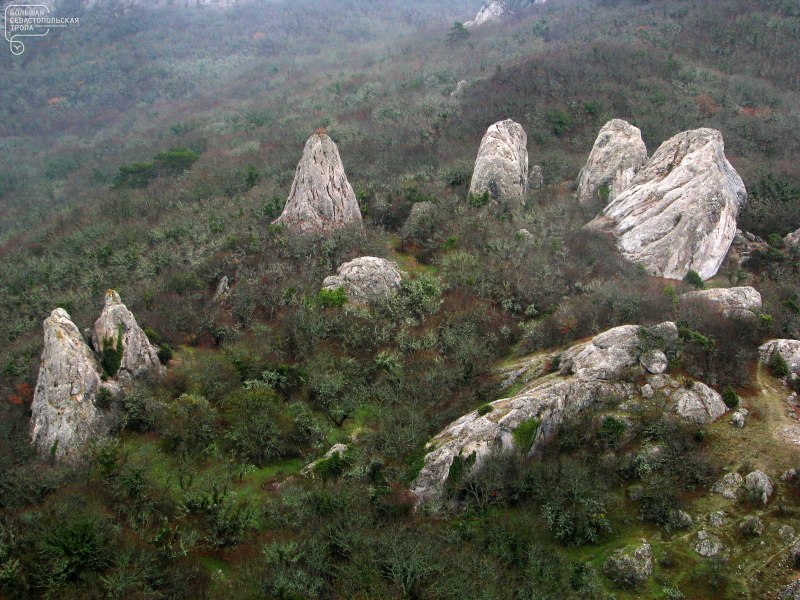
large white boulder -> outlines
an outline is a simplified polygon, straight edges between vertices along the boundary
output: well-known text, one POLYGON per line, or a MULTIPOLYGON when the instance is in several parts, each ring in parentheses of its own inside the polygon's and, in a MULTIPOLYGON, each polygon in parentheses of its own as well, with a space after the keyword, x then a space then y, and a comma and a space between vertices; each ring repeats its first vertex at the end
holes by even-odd
POLYGON ((480 196, 487 193, 491 200, 511 209, 518 209, 524 206, 528 191, 528 167, 527 136, 521 125, 511 120, 504 120, 490 126, 482 140, 476 161, 469 192, 471 195, 480 196))
POLYGON ((349 301, 355 304, 367 304, 387 299, 400 291, 403 275, 395 263, 376 257, 360 257, 344 264, 339 267, 336 275, 327 277, 323 282, 323 288, 327 290, 335 290, 342 287, 349 301))
POLYGON ((723 138, 719 131, 703 128, 679 134, 664 143, 634 178, 629 187, 608 205, 601 216, 591 222, 590 227, 612 232, 623 255, 631 261, 641 264, 651 275, 682 280, 690 270, 696 271, 706 281, 718 272, 736 234, 736 222, 739 211, 746 203, 747 195, 742 179, 725 157, 723 138))
POLYGON ((640 129, 620 119, 614 119, 606 124, 600 131, 586 164, 580 173, 577 193, 578 201, 582 203, 602 201, 605 205, 617 198, 631 183, 648 158, 646 146, 642 139, 640 129))
POLYGON ((762 298, 760 293, 752 287, 738 287, 734 288, 716 288, 689 292, 680 296, 681 304, 696 302, 709 303, 717 307, 724 316, 730 318, 755 318, 762 308, 762 298))
POLYGON ((297 167, 290 194, 282 215, 274 221, 301 232, 325 231, 353 224, 362 224, 362 218, 358 202, 352 187, 347 179, 337 146, 330 137, 323 133, 316 133, 310 137, 305 146, 302 157, 297 167))

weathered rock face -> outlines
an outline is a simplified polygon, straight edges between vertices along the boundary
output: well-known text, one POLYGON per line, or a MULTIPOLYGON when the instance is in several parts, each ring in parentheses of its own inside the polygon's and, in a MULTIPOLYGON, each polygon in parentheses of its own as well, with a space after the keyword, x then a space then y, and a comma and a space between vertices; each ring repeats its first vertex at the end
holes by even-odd
POLYGON ((302 232, 325 231, 353 224, 362 224, 362 218, 355 194, 346 176, 337 147, 331 138, 324 134, 314 134, 306 143, 302 157, 297 167, 294 180, 287 203, 282 214, 275 222, 302 232))
POLYGON ((109 432, 114 423, 113 414, 94 405, 101 386, 97 360, 67 312, 58 308, 44 322, 44 348, 32 406, 31 431, 31 441, 38 453, 44 456, 52 455, 57 461, 74 461, 80 458, 81 452, 90 439, 109 432))
POLYGON ((744 482, 744 480, 739 474, 734 472, 735 473, 729 473, 722 477, 719 481, 715 483, 711 490, 712 492, 720 495, 724 498, 731 500, 736 499, 740 492, 744 482))
POLYGON ((489 127, 481 142, 471 182, 469 193, 478 196, 488 194, 490 199, 512 210, 516 210, 524 206, 528 190, 528 166, 527 137, 521 125, 511 120, 504 120, 489 127))
MULTIPOLYGON (((516 450, 533 456, 553 437, 564 420, 608 397, 625 398, 636 394, 639 386, 622 381, 630 375, 637 377, 647 373, 641 358, 662 347, 667 349, 679 339, 675 323, 664 323, 653 327, 623 326, 608 331, 569 349, 561 355, 559 374, 546 374, 539 357, 519 366, 508 367, 500 373, 507 378, 503 385, 507 387, 516 383, 523 383, 523 389, 512 397, 495 401, 480 410, 469 413, 449 425, 428 444, 425 464, 411 488, 420 503, 440 498, 455 458, 467 460, 476 468, 494 451, 516 450), (513 432, 522 425, 536 422, 538 426, 530 448, 517 448, 513 432)), ((671 378, 665 375, 650 375, 650 381, 666 396, 672 394, 671 378)))
POLYGON ((800 373, 800 340, 786 339, 780 339, 776 340, 772 340, 766 343, 759 348, 760 359, 764 364, 768 364, 774 353, 778 354, 784 359, 791 373, 800 373))
POLYGON ((768 475, 762 471, 757 470, 750 473, 745 477, 744 484, 746 490, 750 498, 763 504, 766 505, 774 490, 773 484, 768 475))
POLYGON ((723 261, 736 234, 736 220, 748 197, 743 182, 725 156, 722 135, 717 130, 698 129, 682 133, 665 142, 634 178, 629 187, 607 206, 603 214, 590 224, 592 228, 611 231, 616 237, 618 246, 625 257, 644 266, 651 275, 682 280, 690 270, 697 271, 704 280, 714 277, 723 261))
POLYGON ((718 288, 689 292, 682 295, 680 299, 681 303, 690 302, 706 302, 716 305, 724 316, 730 318, 750 319, 755 318, 762 308, 762 299, 760 293, 752 287, 738 287, 736 288, 718 288))
POLYGON ((598 201, 607 204, 615 199, 628 187, 647 160, 647 150, 639 129, 621 119, 613 119, 601 129, 587 162, 579 176, 577 197, 579 202, 586 203, 598 201))
POLYGON ((340 266, 335 276, 327 277, 323 282, 323 289, 334 290, 343 287, 349 301, 356 304, 366 304, 386 299, 397 293, 400 289, 402 280, 402 274, 398 269, 396 264, 381 258, 371 257, 361 257, 340 266))
POLYGON ((631 551, 620 549, 614 552, 604 563, 604 571, 612 580, 625 587, 636 587, 644 583, 653 573, 653 559, 652 548, 646 540, 642 540, 642 544, 631 551))
POLYGON ((150 373, 158 375, 164 370, 158 358, 157 351, 150 343, 144 332, 139 326, 134 316, 121 301, 119 295, 113 290, 107 290, 105 300, 105 305, 101 314, 95 323, 92 338, 93 346, 98 353, 102 353, 107 344, 116 349, 121 335, 122 345, 122 354, 119 371, 115 376, 121 381, 126 383, 135 378, 150 373))
POLYGON ((695 546, 695 552, 704 557, 711 557, 716 556, 722 552, 723 548, 722 542, 719 538, 705 530, 698 531, 697 542, 695 546))
POLYGON ((682 387, 675 391, 672 396, 676 412, 680 416, 700 424, 704 424, 715 420, 727 412, 727 408, 719 393, 700 382, 694 382, 690 388, 682 387))
POLYGON ((110 289, 106 295, 105 306, 91 333, 94 348, 101 355, 106 344, 116 349, 121 338, 122 346, 118 372, 109 377, 105 375, 101 378, 102 367, 98 356, 63 309, 56 309, 44 323, 44 349, 32 407, 31 442, 41 455, 52 455, 58 462, 79 462, 83 459, 88 441, 109 434, 119 423, 120 413, 118 400, 121 392, 131 384, 133 378, 148 374, 160 375, 164 372, 156 352, 130 312, 121 302, 117 293, 110 289))
POLYGON ((784 241, 785 245, 790 247, 800 245, 800 229, 799 229, 785 236, 784 241))

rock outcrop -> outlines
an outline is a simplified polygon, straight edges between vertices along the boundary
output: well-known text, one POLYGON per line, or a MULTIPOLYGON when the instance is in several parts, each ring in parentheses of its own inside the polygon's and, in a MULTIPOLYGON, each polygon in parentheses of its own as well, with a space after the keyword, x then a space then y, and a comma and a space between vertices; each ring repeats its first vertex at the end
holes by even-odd
POLYGON ((752 500, 760 502, 766 506, 774 490, 773 484, 768 475, 762 471, 757 470, 750 473, 745 477, 744 484, 745 489, 752 500))
POLYGON ((502 21, 508 18, 513 14, 507 7, 503 1, 499 0, 492 0, 482 7, 474 19, 464 23, 464 26, 469 29, 474 28, 489 23, 502 21))
POLYGON ((113 290, 107 290, 105 298, 105 305, 101 314, 95 323, 92 335, 93 348, 101 355, 106 347, 116 348, 119 352, 119 344, 121 339, 122 346, 119 370, 115 375, 121 382, 128 383, 133 379, 149 373, 157 375, 162 374, 163 368, 158 358, 157 350, 149 341, 143 330, 139 326, 134 316, 121 301, 119 295, 113 290))
POLYGON ((706 302, 717 306, 722 314, 727 318, 754 319, 762 308, 762 299, 760 293, 752 287, 737 287, 735 288, 718 288, 689 292, 682 295, 680 299, 681 303, 698 302, 706 302))
POLYGON ((714 276, 722 264, 736 233, 736 220, 748 197, 741 178, 725 157, 721 132, 710 129, 699 129, 682 133, 663 143, 654 155, 638 173, 628 188, 609 204, 601 215, 590 224, 591 228, 609 231, 616 237, 618 247, 625 257, 644 266, 651 275, 682 280, 690 270, 696 271, 705 280, 714 276))
POLYGON ((767 342, 759 348, 760 361, 765 364, 769 364, 775 352, 782 357, 791 373, 800 373, 800 340, 788 339, 775 339, 767 342))
POLYGON ((290 194, 282 215, 274 221, 301 232, 325 231, 353 224, 362 224, 362 218, 359 206, 354 192, 346 176, 337 146, 330 137, 323 133, 315 133, 306 143, 302 157, 297 167, 290 194))
POLYGON ((513 210, 517 210, 525 205, 528 189, 528 166, 527 137, 521 125, 511 120, 504 120, 489 127, 482 140, 476 161, 469 192, 471 195, 480 196, 487 194, 491 200, 513 210))
POLYGON ((39 454, 52 457, 58 462, 79 462, 84 459, 86 446, 94 439, 108 435, 119 423, 120 415, 118 399, 121 392, 129 386, 135 378, 148 374, 160 375, 164 372, 155 349, 115 291, 109 290, 106 295, 104 308, 91 333, 93 349, 66 312, 61 308, 54 310, 44 322, 44 348, 36 387, 32 404, 31 442, 39 454), (105 348, 113 349, 112 353, 102 353, 105 348), (114 372, 108 373, 108 367, 113 364, 114 372))
MULTIPOLYGON (((454 421, 429 442, 423 468, 412 486, 412 492, 420 503, 440 498, 455 460, 467 461, 476 469, 492 452, 516 450, 532 457, 554 436, 564 419, 587 409, 606 398, 629 398, 635 396, 640 388, 629 381, 648 374, 645 364, 652 363, 646 357, 671 351, 678 340, 677 326, 669 322, 651 327, 625 326, 614 328, 569 349, 561 355, 558 373, 547 374, 546 364, 553 362, 537 356, 521 365, 510 366, 499 372, 505 379, 503 387, 522 384, 522 389, 513 396, 495 401, 454 421), (529 447, 518 448, 514 433, 521 426, 535 430, 529 447)), ((649 375, 649 380, 666 398, 675 395, 679 386, 666 374, 649 375)), ((706 386, 696 383, 698 396, 705 397, 706 386)), ((708 419, 717 411, 703 408, 708 419)), ((658 371, 662 369, 660 361, 654 361, 658 371)), ((676 401, 683 401, 680 393, 676 401)))
MULTIPOLYGON (((474 19, 463 23, 466 28, 471 29, 485 24, 502 22, 512 17, 514 13, 510 6, 509 0, 489 0, 480 10, 474 19)), ((546 4, 547 0, 515 0, 512 4, 518 8, 528 6, 546 4)))
POLYGON ((697 542, 694 549, 700 555, 707 558, 719 555, 723 550, 723 546, 721 540, 716 536, 705 530, 700 530, 697 535, 697 542))
POLYGON ((105 387, 100 378, 98 361, 69 315, 65 310, 58 308, 44 322, 44 348, 32 405, 31 430, 31 442, 40 455, 51 456, 57 461, 74 462, 80 458, 81 452, 89 440, 108 433, 114 425, 115 419, 112 413, 97 406, 95 401, 101 389, 105 387))
POLYGON ((729 473, 722 477, 719 481, 715 483, 711 490, 712 492, 720 495, 724 498, 731 500, 737 499, 745 480, 739 474, 734 472, 735 473, 729 473))
POLYGON ((800 244, 800 229, 797 230, 785 236, 784 241, 785 245, 789 247, 796 246, 800 244))
POLYGON ((621 119, 614 119, 606 124, 600 131, 587 162, 579 176, 577 196, 579 202, 584 203, 599 201, 605 205, 617 198, 631 183, 638 172, 647 161, 647 150, 639 129, 621 119))
POLYGON ((387 299, 400 290, 403 276, 396 264, 381 258, 371 257, 361 257, 340 266, 337 271, 337 275, 327 277, 323 282, 323 288, 329 290, 343 288, 349 301, 355 304, 367 304, 387 299))
POLYGON ((618 584, 628 588, 640 586, 653 574, 653 555, 651 546, 646 540, 642 540, 641 545, 631 550, 621 549, 616 550, 604 563, 604 572, 614 581, 618 584))

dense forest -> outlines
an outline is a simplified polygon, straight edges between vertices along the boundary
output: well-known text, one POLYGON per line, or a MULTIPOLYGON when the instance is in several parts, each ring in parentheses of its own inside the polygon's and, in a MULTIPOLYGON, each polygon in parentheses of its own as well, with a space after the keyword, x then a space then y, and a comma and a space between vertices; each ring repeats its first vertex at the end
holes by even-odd
POLYGON ((800 227, 800 2, 796 0, 551 0, 544 5, 518 6, 509 20, 467 30, 458 25, 480 10, 480 1, 271 0, 218 9, 64 0, 58 10, 80 16, 82 24, 29 43, 22 57, 0 50, 0 323, 0 598, 472 598, 479 599, 772 598, 797 575, 788 550, 800 528, 800 483, 783 481, 768 505, 750 493, 731 502, 707 492, 725 473, 764 470, 774 479, 800 465, 797 448, 772 432, 797 420, 787 364, 759 365, 758 347, 769 339, 800 337, 800 248, 783 240, 800 227), (567 420, 540 456, 499 452, 472 472, 450 473, 442 501, 420 506, 410 492, 432 437, 461 416, 520 390, 501 375, 527 357, 543 357, 545 372, 557 372, 564 350, 614 326, 678 323, 680 347, 666 353, 676 378, 702 381, 721 393, 729 407, 748 406, 750 422, 741 432, 726 418, 703 425, 670 418, 646 403, 633 417, 621 416, 618 398, 567 420), (706 126, 723 132, 727 156, 749 192, 737 226, 762 241, 745 266, 730 255, 716 277, 706 282, 658 279, 622 257, 610 238, 585 227, 604 207, 575 202, 576 181, 602 125, 620 117, 639 127, 650 154, 677 132, 706 126), (111 437, 98 438, 81 465, 36 455, 29 442, 31 407, 43 348, 42 322, 57 306, 66 310, 81 332, 95 322, 107 289, 117 290, 159 352, 165 375, 139 381, 120 399, 121 422, 111 437), (283 210, 305 142, 318 129, 335 140, 362 212, 363 226, 301 235, 273 222, 283 210), (524 212, 513 214, 469 193, 476 153, 488 126, 507 117, 524 126, 531 165, 541 166, 542 182, 530 188, 524 212), (363 255, 390 259, 405 273, 397 295, 365 308, 320 287, 345 262, 363 255), (764 297, 758 319, 723 318, 712 307, 682 304, 682 293, 703 287, 752 286, 764 297), (612 553, 646 539, 653 548, 653 574, 644 581, 608 567, 612 553), (708 516, 722 511, 726 523, 715 532, 728 551, 707 558, 692 550, 708 516), (433 203, 423 219, 408 219, 420 203, 433 203), (695 517, 693 527, 675 522, 677 509, 695 517), (231 283, 223 299, 214 295, 223 276, 231 283), (742 524, 756 514, 764 532, 742 524), (348 450, 321 458, 339 442, 348 450))

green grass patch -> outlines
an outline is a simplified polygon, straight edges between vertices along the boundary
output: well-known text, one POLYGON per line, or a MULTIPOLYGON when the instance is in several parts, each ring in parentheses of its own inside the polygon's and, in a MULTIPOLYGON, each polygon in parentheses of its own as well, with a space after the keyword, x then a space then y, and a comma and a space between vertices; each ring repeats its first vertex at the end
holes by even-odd
POLYGON ((512 433, 513 440, 515 445, 522 453, 527 454, 531 447, 536 434, 541 424, 541 420, 536 417, 532 417, 519 425, 512 433))

